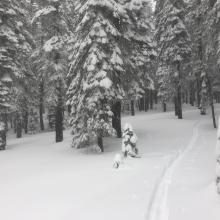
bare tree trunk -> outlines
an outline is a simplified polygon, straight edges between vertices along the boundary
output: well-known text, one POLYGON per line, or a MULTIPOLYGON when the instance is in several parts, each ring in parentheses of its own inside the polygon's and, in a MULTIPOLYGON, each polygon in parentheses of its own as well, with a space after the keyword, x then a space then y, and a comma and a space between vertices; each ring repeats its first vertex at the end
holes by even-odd
POLYGON ((103 152, 104 152, 103 140, 102 135, 98 135, 97 139, 97 143, 102 153, 103 152))
POLYGON ((22 121, 21 114, 18 112, 16 112, 16 134, 17 138, 21 138, 22 136, 22 121))
POLYGON ((213 127, 216 128, 217 128, 215 114, 215 112, 213 98, 213 92, 211 82, 209 76, 207 75, 208 90, 209 92, 210 104, 212 112, 213 127))
POLYGON ((44 85, 43 81, 41 81, 39 87, 39 100, 40 98, 39 103, 39 110, 40 124, 40 128, 42 132, 44 129, 43 113, 44 103, 44 85))
POLYGON ((189 90, 190 90, 189 94, 190 92, 189 97, 190 95, 189 100, 189 101, 192 107, 193 105, 194 107, 195 98, 194 83, 192 82, 190 82, 190 87, 189 90))
POLYGON ((182 115, 182 106, 181 91, 181 87, 180 82, 177 89, 177 100, 178 114, 178 119, 182 119, 183 118, 182 115))
POLYGON ((122 137, 121 124, 121 102, 119 101, 115 101, 117 102, 113 103, 112 108, 113 116, 112 121, 112 125, 114 129, 115 129, 117 133, 117 137, 120 138, 122 137))
POLYGON ((158 104, 158 99, 157 92, 158 94, 157 90, 155 90, 154 95, 155 104, 158 104))
POLYGON ((6 128, 4 121, 5 121, 4 119, 4 115, 2 115, 4 114, 0 115, 0 150, 5 150, 6 146, 6 131, 7 133, 6 128))
POLYGON ((62 83, 60 79, 58 82, 57 90, 57 94, 58 98, 56 109, 55 125, 56 139, 56 143, 64 141, 63 140, 63 108, 62 91, 62 83))
POLYGON ((166 112, 167 111, 166 102, 165 101, 161 104, 163 104, 163 112, 166 112))
POLYGON ((26 135, 28 132, 28 111, 25 111, 24 118, 24 129, 26 135))
POLYGON ((175 116, 178 116, 178 108, 177 104, 178 106, 177 101, 177 97, 175 95, 174 100, 174 104, 175 112, 175 116))
POLYGON ((149 95, 150 99, 149 97, 150 101, 150 109, 153 110, 153 90, 151 88, 149 91, 149 95))
POLYGON ((197 100, 197 107, 200 108, 201 99, 200 92, 201 88, 200 87, 200 82, 198 78, 196 80, 197 89, 196 87, 197 92, 196 90, 197 100))
POLYGON ((144 99, 145 101, 144 106, 144 110, 146 113, 149 109, 149 90, 147 89, 145 90, 144 99))
POLYGON ((135 116, 135 111, 134 100, 132 98, 131 103, 131 115, 134 116, 135 116))

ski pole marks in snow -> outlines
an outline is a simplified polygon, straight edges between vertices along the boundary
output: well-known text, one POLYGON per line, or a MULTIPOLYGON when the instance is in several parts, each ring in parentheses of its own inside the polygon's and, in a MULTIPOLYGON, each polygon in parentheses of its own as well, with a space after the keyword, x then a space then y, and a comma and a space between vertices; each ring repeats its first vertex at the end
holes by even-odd
POLYGON ((146 219, 149 220, 168 220, 169 218, 169 209, 167 205, 168 203, 167 199, 169 187, 172 181, 172 177, 176 168, 181 161, 184 157, 194 146, 198 137, 199 131, 198 133, 199 123, 198 121, 194 126, 193 130, 193 134, 191 139, 189 143, 186 148, 182 151, 177 152, 175 155, 172 155, 168 157, 163 158, 167 161, 165 167, 164 167, 162 172, 157 181, 153 190, 149 204, 147 211, 147 215, 146 219))

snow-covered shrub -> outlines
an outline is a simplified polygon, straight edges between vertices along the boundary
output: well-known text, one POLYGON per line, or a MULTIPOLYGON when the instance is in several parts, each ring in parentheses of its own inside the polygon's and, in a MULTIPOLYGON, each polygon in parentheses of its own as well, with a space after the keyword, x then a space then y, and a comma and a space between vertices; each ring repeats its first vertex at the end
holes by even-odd
POLYGON ((217 190, 220 195, 220 117, 219 119, 218 127, 217 136, 216 151, 216 158, 217 162, 216 167, 216 180, 217 190))
POLYGON ((123 136, 122 143, 122 152, 125 158, 128 155, 132 156, 136 156, 138 154, 138 150, 136 146, 137 140, 138 140, 137 136, 133 131, 133 129, 131 125, 129 124, 125 124, 123 131, 123 133, 122 138, 123 136))

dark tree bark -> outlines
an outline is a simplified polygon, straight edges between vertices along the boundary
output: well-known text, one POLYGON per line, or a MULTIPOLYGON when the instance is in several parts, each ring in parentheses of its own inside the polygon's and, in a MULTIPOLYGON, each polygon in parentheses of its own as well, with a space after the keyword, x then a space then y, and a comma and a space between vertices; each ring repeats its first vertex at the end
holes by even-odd
POLYGON ((17 138, 21 138, 22 136, 22 120, 21 115, 18 111, 16 114, 16 136, 17 138))
POLYGON ((60 79, 58 82, 58 85, 56 89, 57 89, 57 96, 58 96, 56 109, 55 118, 55 127, 56 139, 56 143, 64 141, 63 140, 63 108, 62 91, 62 83, 60 79))
POLYGON ((5 119, 4 121, 4 115, 0 115, 0 150, 5 150, 6 146, 6 131, 7 133, 6 128, 6 127, 4 123, 5 119))
POLYGON ((192 82, 190 82, 190 89, 189 87, 190 91, 189 94, 190 92, 189 96, 191 97, 189 97, 189 101, 192 107, 193 105, 194 107, 195 98, 194 85, 194 83, 192 82))
POLYGON ((43 113, 44 105, 44 84, 42 80, 39 86, 39 110, 40 124, 40 128, 42 132, 44 129, 43 113))
POLYGON ((154 98, 155 104, 158 104, 158 98, 157 93, 158 93, 156 89, 154 92, 154 98))
POLYGON ((26 135, 28 132, 28 111, 25 111, 24 116, 24 129, 26 135))
POLYGON ((183 118, 182 115, 182 106, 181 91, 181 85, 178 85, 178 86, 177 90, 178 88, 177 95, 177 99, 178 113, 178 119, 182 119, 183 118))
POLYGON ((177 107, 178 119, 182 119, 183 118, 182 115, 182 93, 181 89, 182 91, 181 84, 181 75, 180 70, 181 72, 180 67, 180 62, 178 62, 177 67, 178 75, 177 90, 177 107))
POLYGON ((103 140, 102 135, 98 135, 97 139, 97 143, 102 153, 103 152, 104 152, 103 140))
POLYGON ((175 95, 174 100, 174 104, 175 112, 175 116, 178 116, 178 108, 177 104, 178 106, 177 101, 177 97, 175 95))
POLYGON ((196 89, 197 103, 197 107, 200 108, 201 99, 200 92, 201 90, 200 81, 197 77, 196 82, 196 89))
POLYGON ((161 103, 163 104, 163 112, 166 112, 167 111, 166 102, 161 103))
POLYGON ((150 105, 150 109, 153 110, 153 91, 151 88, 149 91, 149 99, 150 105))
POLYGON ((113 103, 112 108, 113 116, 112 121, 112 125, 114 129, 115 129, 117 133, 117 137, 120 138, 122 137, 121 124, 121 102, 119 101, 115 101, 117 102, 113 103))
POLYGON ((144 102, 145 100, 144 105, 144 110, 146 113, 149 109, 149 91, 147 88, 145 91, 144 98, 144 102))
POLYGON ((210 103, 212 114, 213 127, 216 128, 217 128, 216 120, 215 115, 214 103, 213 98, 213 92, 211 82, 209 76, 207 76, 208 91, 210 100, 210 103))
POLYGON ((144 109, 145 103, 144 105, 145 102, 144 97, 141 97, 140 100, 140 111, 144 111, 144 109))
POLYGON ((16 135, 17 131, 17 125, 16 114, 15 114, 13 120, 14 128, 14 132, 16 135))
POLYGON ((135 116, 135 111, 134 100, 131 100, 131 115, 134 116, 135 116))

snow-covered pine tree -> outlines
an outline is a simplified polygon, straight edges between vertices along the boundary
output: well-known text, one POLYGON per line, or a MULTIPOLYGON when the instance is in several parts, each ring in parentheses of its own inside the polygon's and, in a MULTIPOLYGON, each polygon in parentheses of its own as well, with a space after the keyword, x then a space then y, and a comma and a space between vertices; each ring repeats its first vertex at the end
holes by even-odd
POLYGON ((84 147, 89 145, 92 139, 96 139, 101 151, 104 151, 102 137, 108 135, 114 135, 114 130, 112 127, 112 112, 110 107, 116 100, 121 100, 124 95, 122 84, 124 73, 124 60, 127 54, 123 54, 123 26, 122 24, 128 17, 124 8, 124 1, 106 0, 86 0, 77 2, 74 13, 78 14, 76 34, 71 46, 72 54, 70 55, 71 65, 68 76, 70 83, 68 91, 68 103, 71 107, 71 113, 72 117, 70 123, 72 127, 73 139, 72 146, 78 148, 84 147))
MULTIPOLYGON (((42 33, 42 36, 40 36, 41 43, 40 47, 35 52, 36 57, 40 59, 38 63, 40 64, 40 73, 41 75, 46 72, 48 81, 47 85, 49 86, 50 90, 50 98, 55 102, 56 116, 56 124, 55 128, 56 132, 56 142, 61 142, 63 139, 63 118, 64 102, 63 98, 65 90, 65 79, 64 74, 67 70, 67 63, 65 57, 65 43, 67 38, 68 26, 66 22, 64 7, 64 3, 67 1, 49 0, 36 0, 39 10, 36 11, 32 21, 33 24, 37 24, 42 33)), ((42 99, 41 101, 41 107, 42 105, 42 99)), ((41 91, 44 87, 42 86, 41 91)))
POLYGON ((203 39, 204 23, 205 18, 204 11, 205 13, 204 6, 204 5, 201 0, 195 0, 188 2, 188 3, 186 19, 186 23, 188 27, 189 32, 191 36, 192 44, 192 69, 193 75, 195 78, 196 98, 197 103, 197 107, 200 108, 201 96, 201 90, 202 80, 201 75, 204 71, 204 67, 203 63, 204 53, 203 39))
POLYGON ((184 16, 185 5, 184 1, 180 0, 165 0, 163 1, 158 1, 156 9, 156 35, 155 35, 157 42, 159 58, 159 66, 164 64, 168 66, 170 71, 170 77, 174 84, 175 90, 176 88, 177 112, 178 118, 181 119, 182 117, 182 98, 181 100, 182 93, 181 89, 184 78, 184 74, 182 70, 182 65, 187 62, 191 54, 190 41, 189 35, 185 25, 185 14, 184 16))
MULTIPOLYGON (((23 81, 27 75, 27 63, 28 63, 26 59, 30 50, 30 45, 32 41, 32 38, 28 31, 27 26, 26 19, 25 2, 23 1, 6 0, 2 0, 0 3, 0 61, 0 120, 2 125, 5 123, 4 120, 5 116, 4 115, 10 108, 12 104, 11 96, 11 92, 12 86, 23 85, 23 81)), ((6 142, 6 131, 4 128, 1 132, 0 140, 2 148, 5 148, 6 142)), ((0 126, 5 128, 7 126, 0 126)))
POLYGON ((167 66, 166 65, 162 65, 157 67, 157 73, 156 71, 158 85, 159 89, 158 90, 158 96, 161 102, 163 107, 163 111, 166 112, 167 110, 167 103, 172 96, 173 92, 172 87, 172 83, 170 77, 170 72, 167 66))
POLYGON ((216 82, 219 78, 217 73, 219 68, 217 62, 218 64, 218 57, 217 53, 218 49, 218 36, 219 30, 218 26, 219 26, 218 8, 217 6, 217 11, 215 6, 219 3, 215 0, 213 1, 201 1, 198 7, 200 8, 200 15, 199 19, 201 24, 200 31, 200 36, 198 33, 200 43, 197 51, 200 51, 198 52, 200 59, 201 67, 199 68, 203 71, 201 75, 201 85, 204 84, 204 75, 206 80, 206 87, 208 100, 211 108, 213 123, 214 128, 216 128, 216 123, 214 105, 214 100, 213 102, 214 94, 213 96, 214 90, 214 86, 216 82))
POLYGON ((153 70, 154 62, 156 54, 155 47, 153 41, 154 21, 152 17, 152 6, 151 1, 147 0, 130 0, 126 5, 126 9, 130 19, 130 22, 127 26, 127 30, 125 33, 125 38, 129 39, 130 43, 130 47, 131 55, 130 60, 131 64, 126 66, 129 68, 125 72, 132 72, 128 76, 127 90, 127 95, 131 100, 131 105, 135 104, 133 100, 139 98, 142 94, 141 103, 146 103, 141 107, 147 111, 147 97, 151 94, 150 90, 154 88, 153 76, 154 72, 153 70))

